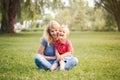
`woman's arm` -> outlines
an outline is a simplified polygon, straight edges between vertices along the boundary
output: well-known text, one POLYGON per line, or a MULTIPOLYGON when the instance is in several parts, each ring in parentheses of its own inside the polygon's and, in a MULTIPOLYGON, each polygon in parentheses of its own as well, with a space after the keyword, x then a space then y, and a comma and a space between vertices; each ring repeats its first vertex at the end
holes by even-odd
POLYGON ((56 56, 45 56, 44 54, 44 58, 49 59, 56 59, 56 56))
POLYGON ((43 45, 40 45, 39 49, 38 49, 37 53, 43 55, 43 52, 45 48, 43 45))

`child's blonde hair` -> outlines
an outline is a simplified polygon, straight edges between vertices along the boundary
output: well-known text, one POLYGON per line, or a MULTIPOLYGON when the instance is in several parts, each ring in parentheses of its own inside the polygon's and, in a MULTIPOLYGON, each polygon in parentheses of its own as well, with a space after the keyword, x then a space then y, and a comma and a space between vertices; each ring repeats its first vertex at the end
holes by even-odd
POLYGON ((47 41, 48 45, 53 41, 53 39, 50 33, 50 30, 53 29, 59 29, 60 25, 57 21, 52 20, 52 21, 49 22, 44 31, 43 38, 47 41))
POLYGON ((62 24, 60 28, 60 29, 64 29, 67 35, 66 34, 66 38, 70 33, 70 31, 67 25, 63 24, 62 24))

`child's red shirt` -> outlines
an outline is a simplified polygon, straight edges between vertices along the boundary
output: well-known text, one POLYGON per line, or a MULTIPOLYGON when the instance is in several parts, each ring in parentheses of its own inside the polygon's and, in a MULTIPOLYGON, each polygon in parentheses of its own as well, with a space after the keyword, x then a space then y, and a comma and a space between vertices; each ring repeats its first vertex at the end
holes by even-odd
POLYGON ((66 39, 62 41, 58 40, 54 42, 55 48, 58 50, 59 54, 64 54, 66 52, 72 52, 73 50, 73 48, 71 42, 68 40, 66 39))

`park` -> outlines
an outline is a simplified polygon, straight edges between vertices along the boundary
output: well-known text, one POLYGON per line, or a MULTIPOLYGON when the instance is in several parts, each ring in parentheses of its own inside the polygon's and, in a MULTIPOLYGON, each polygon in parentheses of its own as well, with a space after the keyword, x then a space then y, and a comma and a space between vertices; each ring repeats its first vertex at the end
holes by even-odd
MULTIPOLYGON (((22 17, 16 15, 17 17, 13 16, 14 13, 9 14, 9 16, 11 15, 12 17, 9 18, 7 14, 2 14, 6 12, 2 10, 0 10, 0 61, 0 80, 119 80, 120 78, 120 27, 119 23, 120 20, 116 19, 116 13, 118 17, 119 19, 120 15, 115 12, 113 16, 113 8, 110 11, 110 9, 103 7, 104 8, 99 7, 94 11, 93 7, 84 6, 84 10, 82 9, 83 3, 84 2, 79 2, 71 3, 74 5, 69 8, 65 6, 62 10, 61 10, 60 6, 58 9, 55 5, 55 10, 54 12, 58 12, 55 17, 54 15, 54 20, 58 21, 60 24, 64 23, 68 25, 70 29, 70 34, 68 38, 70 39, 73 45, 74 50, 73 55, 78 58, 78 64, 73 68, 69 70, 61 71, 57 70, 53 71, 48 70, 40 69, 35 65, 34 61, 34 57, 38 48, 40 44, 41 38, 43 34, 44 30, 44 28, 49 21, 53 19, 50 15, 46 14, 40 14, 41 16, 42 22, 36 24, 36 20, 38 20, 38 16, 37 11, 32 11, 35 12, 33 17, 29 15, 31 14, 32 16, 32 12, 29 14, 24 11, 30 10, 31 11, 28 6, 31 0, 29 0, 25 2, 24 1, 21 3, 27 3, 21 7, 26 6, 25 10, 24 9, 21 13, 22 17), (30 21, 31 19, 33 20, 29 27, 19 28, 20 32, 15 32, 14 21, 16 20, 21 23, 22 25, 24 20, 30 21), (10 19, 12 22, 8 21, 10 19), (7 16, 8 17, 3 17, 3 16, 7 16), (80 6, 78 5, 81 4, 80 6)), ((113 5, 112 7, 116 7, 116 10, 119 9, 119 6, 117 7, 120 3, 118 0, 114 0, 113 3, 115 4, 115 1, 118 1, 119 4, 113 5)), ((104 2, 103 3, 103 4, 108 6, 109 0, 99 0, 104 2)), ((59 0, 54 0, 57 2, 53 4, 57 5, 59 0)), ((0 6, 8 6, 6 5, 8 4, 4 5, 0 3, 0 6)), ((4 2, 8 0, 6 0, 1 0, 1 2, 4 2)), ((45 4, 49 4, 49 0, 48 3, 46 2, 45 4)), ((18 0, 14 0, 12 1, 16 1, 18 0)), ((16 6, 18 5, 14 5, 14 7, 16 6)), ((84 0, 79 0, 82 1, 84 0)), ((111 1, 110 2, 112 5, 111 1)), ((34 5, 33 3, 32 6, 34 5)))

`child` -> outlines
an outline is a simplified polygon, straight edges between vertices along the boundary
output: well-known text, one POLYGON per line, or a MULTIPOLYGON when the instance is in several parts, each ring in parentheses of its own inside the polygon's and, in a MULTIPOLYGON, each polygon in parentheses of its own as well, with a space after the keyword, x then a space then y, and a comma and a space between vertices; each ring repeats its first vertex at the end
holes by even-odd
POLYGON ((67 26, 63 25, 62 25, 59 30, 58 35, 58 41, 57 39, 54 43, 55 46, 57 59, 51 67, 51 70, 55 70, 58 66, 59 64, 60 66, 60 70, 64 70, 65 68, 65 62, 66 62, 65 58, 68 57, 73 57, 72 54, 73 48, 71 43, 67 38, 67 37, 69 34, 69 30, 67 26))

